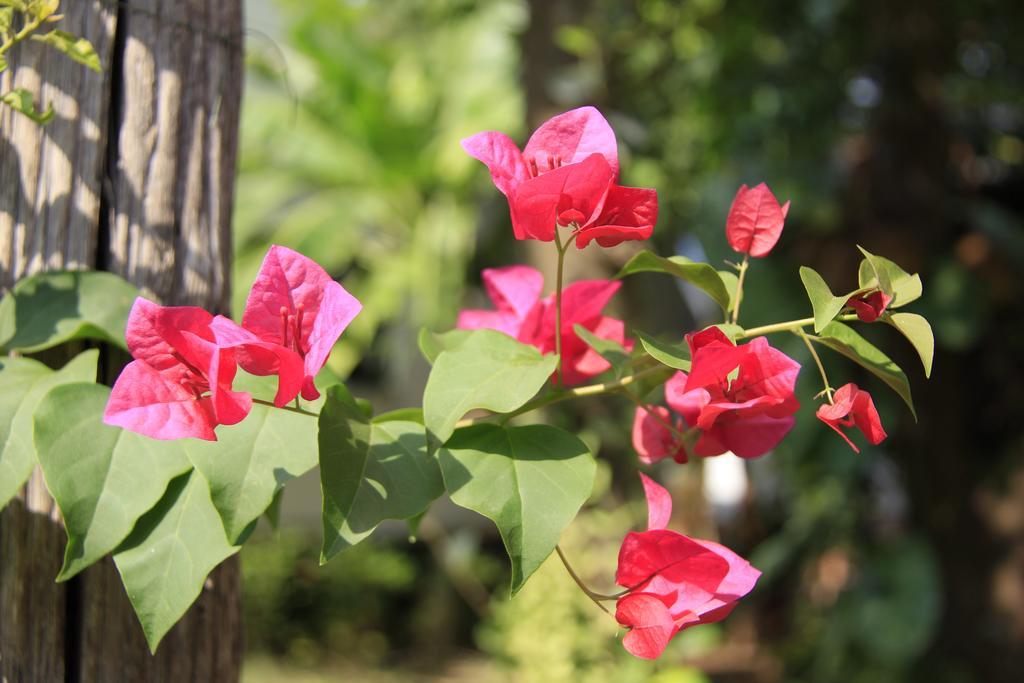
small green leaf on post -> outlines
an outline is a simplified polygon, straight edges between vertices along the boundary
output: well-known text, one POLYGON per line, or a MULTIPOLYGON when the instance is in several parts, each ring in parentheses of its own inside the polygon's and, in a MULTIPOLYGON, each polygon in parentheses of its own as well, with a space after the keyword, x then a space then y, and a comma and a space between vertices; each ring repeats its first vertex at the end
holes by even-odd
POLYGON ((800 266, 799 273, 814 312, 814 331, 819 333, 838 315, 846 304, 847 298, 835 296, 823 278, 814 270, 805 266, 800 266))
POLYGON ((17 88, 0 95, 0 101, 14 109, 39 124, 46 124, 55 116, 52 106, 48 106, 45 111, 41 112, 36 108, 33 96, 27 89, 21 88, 17 88))
POLYGON ((668 342, 639 331, 634 332, 644 349, 650 356, 664 365, 682 371, 689 372, 691 365, 691 355, 689 347, 685 342, 668 342))
POLYGON ((811 339, 834 350, 856 362, 886 383, 903 399, 916 420, 917 416, 913 404, 909 382, 904 372, 890 358, 847 325, 834 321, 823 329, 820 336, 812 336, 811 339))
POLYGON ((25 353, 33 353, 76 339, 89 338, 107 342, 125 348, 124 331, 131 306, 139 293, 138 289, 114 274, 96 271, 55 271, 34 275, 18 282, 0 301, 0 347, 25 353))
POLYGON ((926 377, 930 377, 934 353, 934 338, 931 326, 926 319, 918 314, 900 312, 890 314, 882 318, 898 330, 913 345, 921 360, 926 377))
POLYGON ((442 351, 438 356, 426 385, 423 402, 425 423, 432 446, 443 444, 452 434, 459 419, 472 409, 484 409, 499 413, 507 413, 519 408, 535 395, 545 385, 556 368, 558 359, 553 355, 543 355, 534 347, 521 343, 502 333, 487 329, 473 330, 466 339, 454 349, 442 351))
POLYGON ((58 386, 47 393, 35 411, 34 443, 47 487, 61 510, 68 539, 62 568, 57 578, 60 582, 69 579, 116 548, 131 531, 137 520, 160 500, 170 480, 191 469, 181 441, 159 441, 104 424, 102 418, 110 388, 96 384, 75 383, 58 386))
POLYGON ((617 279, 639 272, 658 272, 672 275, 692 284, 706 293, 725 311, 729 309, 730 297, 720 274, 710 264, 694 262, 682 256, 662 257, 648 251, 643 251, 637 254, 626 263, 615 277, 617 279))
POLYGON ((205 480, 197 471, 190 471, 172 480, 163 496, 153 508, 139 519, 131 533, 118 549, 113 558, 131 603, 140 621, 151 652, 155 652, 159 643, 170 628, 177 623, 201 592, 209 574, 218 564, 239 550, 228 542, 205 480))
POLYGON ((0 508, 4 507, 28 478, 37 460, 36 451, 33 441, 33 415, 39 403, 50 389, 61 384, 95 382, 98 350, 90 350, 79 354, 58 371, 53 371, 37 361, 26 358, 0 358, 0 508))
POLYGON ((591 494, 597 466, 586 445, 572 434, 548 425, 533 425, 510 428, 487 424, 480 424, 458 431, 438 454, 445 486, 455 504, 482 514, 496 523, 512 563, 511 591, 514 595, 554 549, 562 533, 591 494))
POLYGON ((61 30, 55 29, 41 35, 33 35, 32 39, 50 45, 73 60, 96 72, 101 72, 101 66, 99 57, 90 41, 86 39, 61 30))

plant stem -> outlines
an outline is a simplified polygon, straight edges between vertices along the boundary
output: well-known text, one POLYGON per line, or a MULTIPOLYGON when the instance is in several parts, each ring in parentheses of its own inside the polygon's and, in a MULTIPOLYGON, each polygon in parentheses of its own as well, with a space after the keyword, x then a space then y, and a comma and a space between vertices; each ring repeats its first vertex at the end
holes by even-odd
POLYGON ((749 264, 749 255, 745 255, 743 260, 739 266, 739 272, 736 291, 731 316, 731 321, 734 325, 737 323, 742 296, 745 277, 749 264))
MULTIPOLYGON (((609 394, 629 385, 643 377, 659 372, 664 372, 667 378, 675 371, 670 368, 658 365, 637 372, 614 381, 551 392, 530 401, 514 411, 503 415, 504 420, 559 402, 570 399, 609 394)), ((456 423, 456 428, 467 427, 490 419, 493 415, 483 417, 463 419, 456 423)))
MULTIPOLYGON (((286 405, 278 408, 280 409, 316 418, 319 418, 318 414, 296 407, 286 405)), ((252 398, 252 402, 259 404, 277 408, 277 406, 272 401, 268 401, 256 398, 252 398)))
POLYGON ((558 357, 557 376, 557 384, 563 387, 563 381, 562 332, 562 300, 564 257, 571 240, 563 246, 558 230, 558 225, 555 226, 554 240, 558 254, 556 277, 555 304, 556 325, 555 338, 555 350, 558 357))
POLYGON ((29 21, 13 36, 8 40, 0 45, 0 58, 9 51, 13 46, 27 38, 33 32, 43 23, 44 19, 33 18, 29 21))
MULTIPOLYGON (((743 330, 735 335, 737 339, 744 339, 772 333, 789 331, 791 332, 814 324, 814 318, 807 318, 768 325, 743 330)), ((858 319, 855 313, 837 316, 836 320, 841 321, 850 321, 858 319)))
POLYGON ((824 392, 830 404, 833 403, 832 389, 822 362, 819 356, 801 327, 794 333, 802 339, 810 352, 816 364, 824 384, 824 392))
POLYGON ((555 549, 567 572, 580 589, 603 611, 610 614, 609 610, 600 602, 616 600, 623 594, 613 595, 608 595, 595 592, 590 589, 575 572, 568 561, 566 556, 559 545, 555 545, 555 549))

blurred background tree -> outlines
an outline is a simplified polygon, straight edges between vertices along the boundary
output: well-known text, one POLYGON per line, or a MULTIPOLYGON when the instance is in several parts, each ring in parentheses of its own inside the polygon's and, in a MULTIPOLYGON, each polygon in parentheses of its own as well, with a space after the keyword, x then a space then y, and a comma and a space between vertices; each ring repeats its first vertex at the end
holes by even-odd
MULTIPOLYGON (((751 270, 743 322, 754 325, 808 314, 796 266, 808 263, 839 286, 856 280, 856 242, 922 274, 926 292, 920 307, 936 328, 935 374, 926 384, 910 348, 887 329, 871 330, 912 378, 919 421, 871 379, 828 357, 834 382, 854 380, 875 392, 890 440, 857 456, 814 419, 808 398, 795 430, 774 454, 743 467, 721 458, 657 471, 686 509, 687 531, 720 537, 766 572, 757 589, 726 622, 685 633, 658 664, 639 663, 620 652, 613 623, 579 595, 557 566, 547 566, 515 601, 499 599, 507 578, 495 535, 440 504, 426 517, 420 543, 407 545, 405 528, 393 527, 318 571, 307 508, 316 519, 317 493, 285 497, 283 525, 299 529, 282 550, 256 545, 243 551, 253 659, 247 677, 278 677, 282 667, 357 670, 361 679, 701 681, 1019 681, 1024 674, 1024 331, 1021 275, 1024 271, 1024 48, 1015 33, 1024 23, 1024 5, 1010 0, 887 3, 876 0, 632 0, 421 0, 396 3, 249 0, 250 69, 244 110, 236 228, 236 275, 242 293, 269 241, 285 244, 315 256, 367 305, 328 367, 382 409, 417 403, 426 369, 414 346, 418 327, 448 328, 459 306, 480 304, 478 269, 526 260, 548 267, 548 254, 512 239, 506 209, 482 168, 459 149, 459 138, 489 128, 519 136, 552 114, 589 102, 604 111, 619 136, 625 184, 658 187, 662 211, 652 248, 720 262, 730 256, 722 227, 735 188, 764 179, 793 206, 779 249, 751 270)), ((565 540, 595 584, 609 586, 620 536, 643 521, 640 508, 614 508, 638 495, 628 434, 631 407, 609 399, 546 416, 579 428, 606 464, 604 483, 565 540)), ((621 316, 640 329, 679 335, 711 320, 703 301, 650 275, 631 280, 617 298, 621 316)), ((626 245, 613 251, 572 253, 571 272, 608 274, 638 247, 626 245)), ((814 394, 816 380, 805 372, 802 397, 814 394)), ((800 347, 783 348, 805 363, 800 347)))

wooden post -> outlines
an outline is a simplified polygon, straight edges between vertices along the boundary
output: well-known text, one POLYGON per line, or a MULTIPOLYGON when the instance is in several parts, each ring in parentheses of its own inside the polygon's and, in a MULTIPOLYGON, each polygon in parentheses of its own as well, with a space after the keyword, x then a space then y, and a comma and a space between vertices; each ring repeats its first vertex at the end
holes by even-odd
MULTIPOLYGON (((214 312, 228 313, 231 246, 230 229, 243 66, 241 0, 65 0, 60 10, 66 15, 58 27, 90 39, 102 60, 103 74, 95 74, 45 46, 27 41, 9 54, 12 68, 0 76, 0 92, 25 86, 55 108, 56 118, 43 128, 5 107, 0 109, 0 290, 32 272, 64 268, 98 268, 118 273, 163 303, 200 305, 214 312)), ((112 562, 107 559, 64 584, 53 583, 61 562, 64 538, 58 515, 37 471, 19 497, 0 514, 0 681, 229 681, 238 679, 242 648, 238 557, 230 559, 213 572, 201 597, 151 656, 112 562)))

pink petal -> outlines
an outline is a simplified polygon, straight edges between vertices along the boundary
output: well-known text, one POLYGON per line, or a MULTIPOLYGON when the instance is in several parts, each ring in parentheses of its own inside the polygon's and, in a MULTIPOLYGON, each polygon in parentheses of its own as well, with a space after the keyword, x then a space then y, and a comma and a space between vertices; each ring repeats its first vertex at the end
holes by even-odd
POLYGON ((670 640, 677 631, 675 621, 666 606, 657 596, 641 593, 634 593, 621 598, 617 603, 615 617, 620 624, 630 629, 623 638, 623 647, 634 656, 646 659, 654 659, 661 655, 670 640))
POLYGON ((695 452, 700 455, 716 455, 728 450, 743 458, 752 458, 762 456, 775 448, 794 426, 796 420, 792 415, 784 417, 773 417, 762 413, 747 417, 738 414, 734 419, 718 422, 713 429, 705 432, 705 436, 710 436, 725 448, 714 453, 703 450, 711 444, 706 442, 703 449, 699 440, 695 447, 695 452))
POLYGON ((541 297, 544 283, 541 272, 531 267, 522 265, 515 265, 501 268, 486 269, 482 270, 482 279, 489 296, 498 311, 513 313, 519 319, 524 319, 541 297))
POLYGON ((534 159, 540 172, 551 171, 559 165, 578 163, 595 153, 602 155, 612 170, 613 179, 618 173, 617 145, 614 133, 605 118, 594 107, 586 106, 563 113, 548 120, 534 132, 523 151, 524 159, 534 159))
POLYGON ((800 364, 782 352, 770 346, 766 337, 757 337, 744 347, 749 351, 740 362, 740 373, 735 383, 734 400, 743 401, 753 397, 765 395, 783 399, 783 407, 771 414, 777 416, 794 412, 799 408, 799 402, 795 397, 795 387, 798 375, 801 368, 800 364))
POLYGON ((738 367, 750 350, 745 346, 736 346, 716 327, 710 327, 698 333, 687 335, 686 339, 691 349, 691 367, 686 386, 687 391, 700 387, 718 386, 725 382, 729 374, 738 367))
POLYGON ((608 194, 600 215, 592 225, 582 229, 576 234, 576 246, 583 249, 591 241, 596 239, 601 247, 613 247, 626 240, 645 240, 651 237, 658 214, 657 192, 653 189, 625 187, 613 185, 608 194))
POLYGON ((671 424, 671 415, 666 408, 659 406, 654 406, 648 409, 638 407, 635 413, 632 431, 632 442, 640 461, 645 464, 652 464, 670 456, 685 462, 686 453, 682 445, 678 443, 674 434, 666 427, 666 423, 671 424))
POLYGON ((751 189, 744 185, 737 192, 727 218, 726 227, 727 238, 731 247, 737 252, 755 257, 765 257, 776 244, 781 234, 788 209, 788 201, 784 211, 766 184, 762 183, 751 189))
POLYGON ((305 355, 304 362, 307 381, 302 391, 303 398, 314 401, 319 395, 314 386, 310 391, 311 381, 324 365, 334 345, 348 325, 362 309, 361 303, 338 283, 331 279, 324 284, 320 305, 305 343, 305 355))
POLYGON ((507 136, 499 132, 489 131, 476 134, 461 141, 462 148, 471 156, 484 163, 490 172, 494 184, 507 197, 516 185, 529 179, 529 172, 522 154, 514 142, 507 136))
POLYGON ((194 394, 173 380, 141 361, 136 360, 127 365, 116 380, 105 408, 103 422, 109 425, 117 426, 156 439, 164 440, 191 437, 207 440, 217 440, 214 431, 215 422, 208 401, 197 400, 194 394))
POLYGON ((648 530, 661 529, 666 528, 672 514, 672 500, 668 491, 643 473, 638 473, 642 482, 648 507, 648 530))
POLYGON ((236 361, 245 371, 258 376, 278 375, 278 389, 273 403, 278 407, 286 405, 296 397, 301 389, 305 374, 303 359, 293 351, 277 344, 262 341, 256 335, 223 316, 216 316, 211 325, 218 345, 232 350, 236 361))
POLYGON ((160 371, 173 381, 178 382, 185 378, 191 371, 182 361, 190 363, 194 369, 206 374, 205 361, 191 356, 188 343, 182 340, 182 332, 189 332, 200 338, 212 340, 213 335, 209 327, 213 319, 211 314, 197 307, 171 307, 161 306, 140 296, 135 300, 126 325, 126 342, 133 357, 160 371))
POLYGON ((484 310, 464 310, 459 313, 456 328, 469 330, 478 329, 493 329, 504 333, 515 338, 519 333, 522 323, 514 313, 484 310))
POLYGON ((599 154, 593 154, 578 163, 574 163, 543 174, 517 185, 509 196, 511 215, 516 239, 538 239, 544 241, 553 241, 556 227, 560 220, 572 220, 582 226, 590 224, 599 214, 613 181, 614 173, 604 157, 599 154))
POLYGON ((728 564, 724 559, 682 534, 662 529, 628 533, 620 549, 615 582, 627 588, 638 588, 661 574, 680 584, 685 583, 686 587, 676 586, 673 591, 683 591, 693 606, 697 606, 711 597, 728 572, 728 564))
MULTIPOLYGON (((585 347, 579 355, 571 359, 567 359, 575 372, 584 377, 592 377, 606 371, 611 367, 609 362, 597 352, 584 343, 585 347)), ((623 344, 625 343, 624 325, 623 321, 601 315, 596 321, 584 326, 598 337, 623 344)), ((574 330, 572 335, 576 336, 574 330)))

